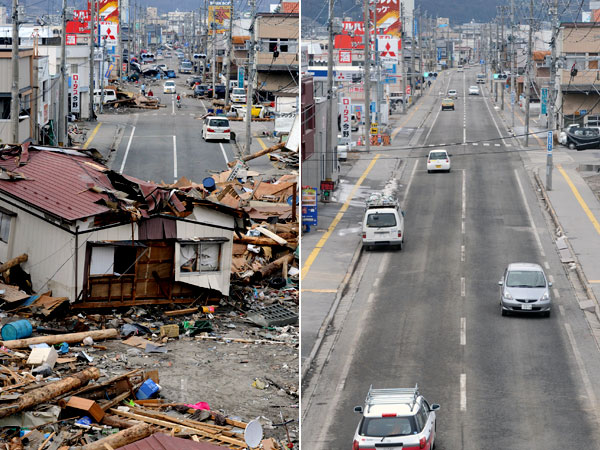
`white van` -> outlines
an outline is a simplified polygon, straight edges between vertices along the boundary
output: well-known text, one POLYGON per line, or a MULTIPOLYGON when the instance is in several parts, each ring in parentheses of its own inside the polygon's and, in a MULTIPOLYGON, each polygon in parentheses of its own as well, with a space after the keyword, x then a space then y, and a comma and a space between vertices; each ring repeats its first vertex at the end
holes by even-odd
POLYGON ((235 103, 246 103, 246 90, 243 88, 239 88, 235 87, 237 88, 233 88, 231 95, 231 101, 235 103))
POLYGON ((364 248, 367 249, 377 246, 393 246, 401 250, 404 243, 404 214, 395 198, 378 193, 373 193, 366 202, 366 208, 363 221, 362 234, 362 243, 364 248))
MULTIPOLYGON (((103 104, 106 104, 110 102, 118 100, 117 99, 116 92, 112 89, 104 89, 104 95, 103 104)), ((101 101, 101 90, 99 89, 95 89, 94 92, 94 104, 99 105, 101 101)))

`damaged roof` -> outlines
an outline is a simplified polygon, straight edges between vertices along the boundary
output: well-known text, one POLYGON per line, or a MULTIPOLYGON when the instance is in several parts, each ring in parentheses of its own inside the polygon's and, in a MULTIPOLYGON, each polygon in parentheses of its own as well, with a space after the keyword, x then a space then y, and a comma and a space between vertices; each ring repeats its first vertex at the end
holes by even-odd
POLYGON ((0 193, 19 200, 44 212, 67 221, 74 221, 104 214, 113 213, 130 215, 133 220, 150 217, 151 214, 166 214, 180 216, 186 216, 191 210, 187 203, 210 207, 234 215, 241 214, 223 205, 217 205, 204 198, 206 193, 201 188, 195 187, 187 192, 177 188, 164 186, 123 175, 108 168, 83 150, 55 147, 29 146, 25 144, 21 146, 6 146, 0 149, 0 193))

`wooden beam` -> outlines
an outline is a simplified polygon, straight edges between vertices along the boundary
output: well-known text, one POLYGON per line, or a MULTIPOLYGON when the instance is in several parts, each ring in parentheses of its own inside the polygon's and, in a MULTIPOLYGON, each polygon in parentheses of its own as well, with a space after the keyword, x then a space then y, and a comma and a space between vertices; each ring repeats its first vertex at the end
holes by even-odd
POLYGON ((28 255, 26 254, 22 254, 12 259, 1 265, 0 266, 0 273, 2 273, 19 264, 28 260, 28 255))

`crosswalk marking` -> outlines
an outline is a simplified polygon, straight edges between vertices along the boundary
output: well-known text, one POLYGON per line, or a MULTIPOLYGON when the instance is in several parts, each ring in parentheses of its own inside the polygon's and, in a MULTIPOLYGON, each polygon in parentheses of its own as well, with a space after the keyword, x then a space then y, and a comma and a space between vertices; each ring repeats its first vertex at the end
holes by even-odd
POLYGON ((483 146, 488 146, 491 144, 487 143, 483 143, 483 146))

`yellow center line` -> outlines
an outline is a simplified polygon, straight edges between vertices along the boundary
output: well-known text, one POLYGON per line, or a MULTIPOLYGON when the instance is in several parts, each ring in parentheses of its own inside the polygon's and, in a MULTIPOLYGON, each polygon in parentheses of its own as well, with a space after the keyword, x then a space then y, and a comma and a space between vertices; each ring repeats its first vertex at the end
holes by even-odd
POLYGON ((261 138, 257 137, 256 138, 257 140, 261 146, 263 150, 266 149, 267 149, 267 147, 261 138))
POLYGON ((588 280, 589 283, 598 284, 600 284, 600 280, 588 280))
POLYGON ((392 142, 395 137, 401 130, 412 117, 416 112, 418 110, 422 103, 419 103, 413 110, 406 118, 404 122, 392 132, 390 139, 392 142))
POLYGON ((85 149, 87 149, 89 145, 90 145, 97 133, 99 129, 102 124, 102 122, 99 122, 88 139, 86 141, 82 148, 85 149))
POLYGON ((380 158, 381 154, 376 154, 355 185, 352 190, 346 201, 340 209, 339 211, 325 233, 318 242, 316 246, 309 255, 301 271, 301 280, 305 279, 310 269, 321 249, 325 244, 348 208, 351 200, 352 200, 358 189, 374 166, 378 159, 380 158))
POLYGON ((596 230, 600 235, 600 224, 588 206, 567 174, 561 165, 556 165, 559 171, 566 180, 574 195, 596 230))
POLYGON ((337 293, 337 289, 301 289, 301 292, 322 293, 337 293))

